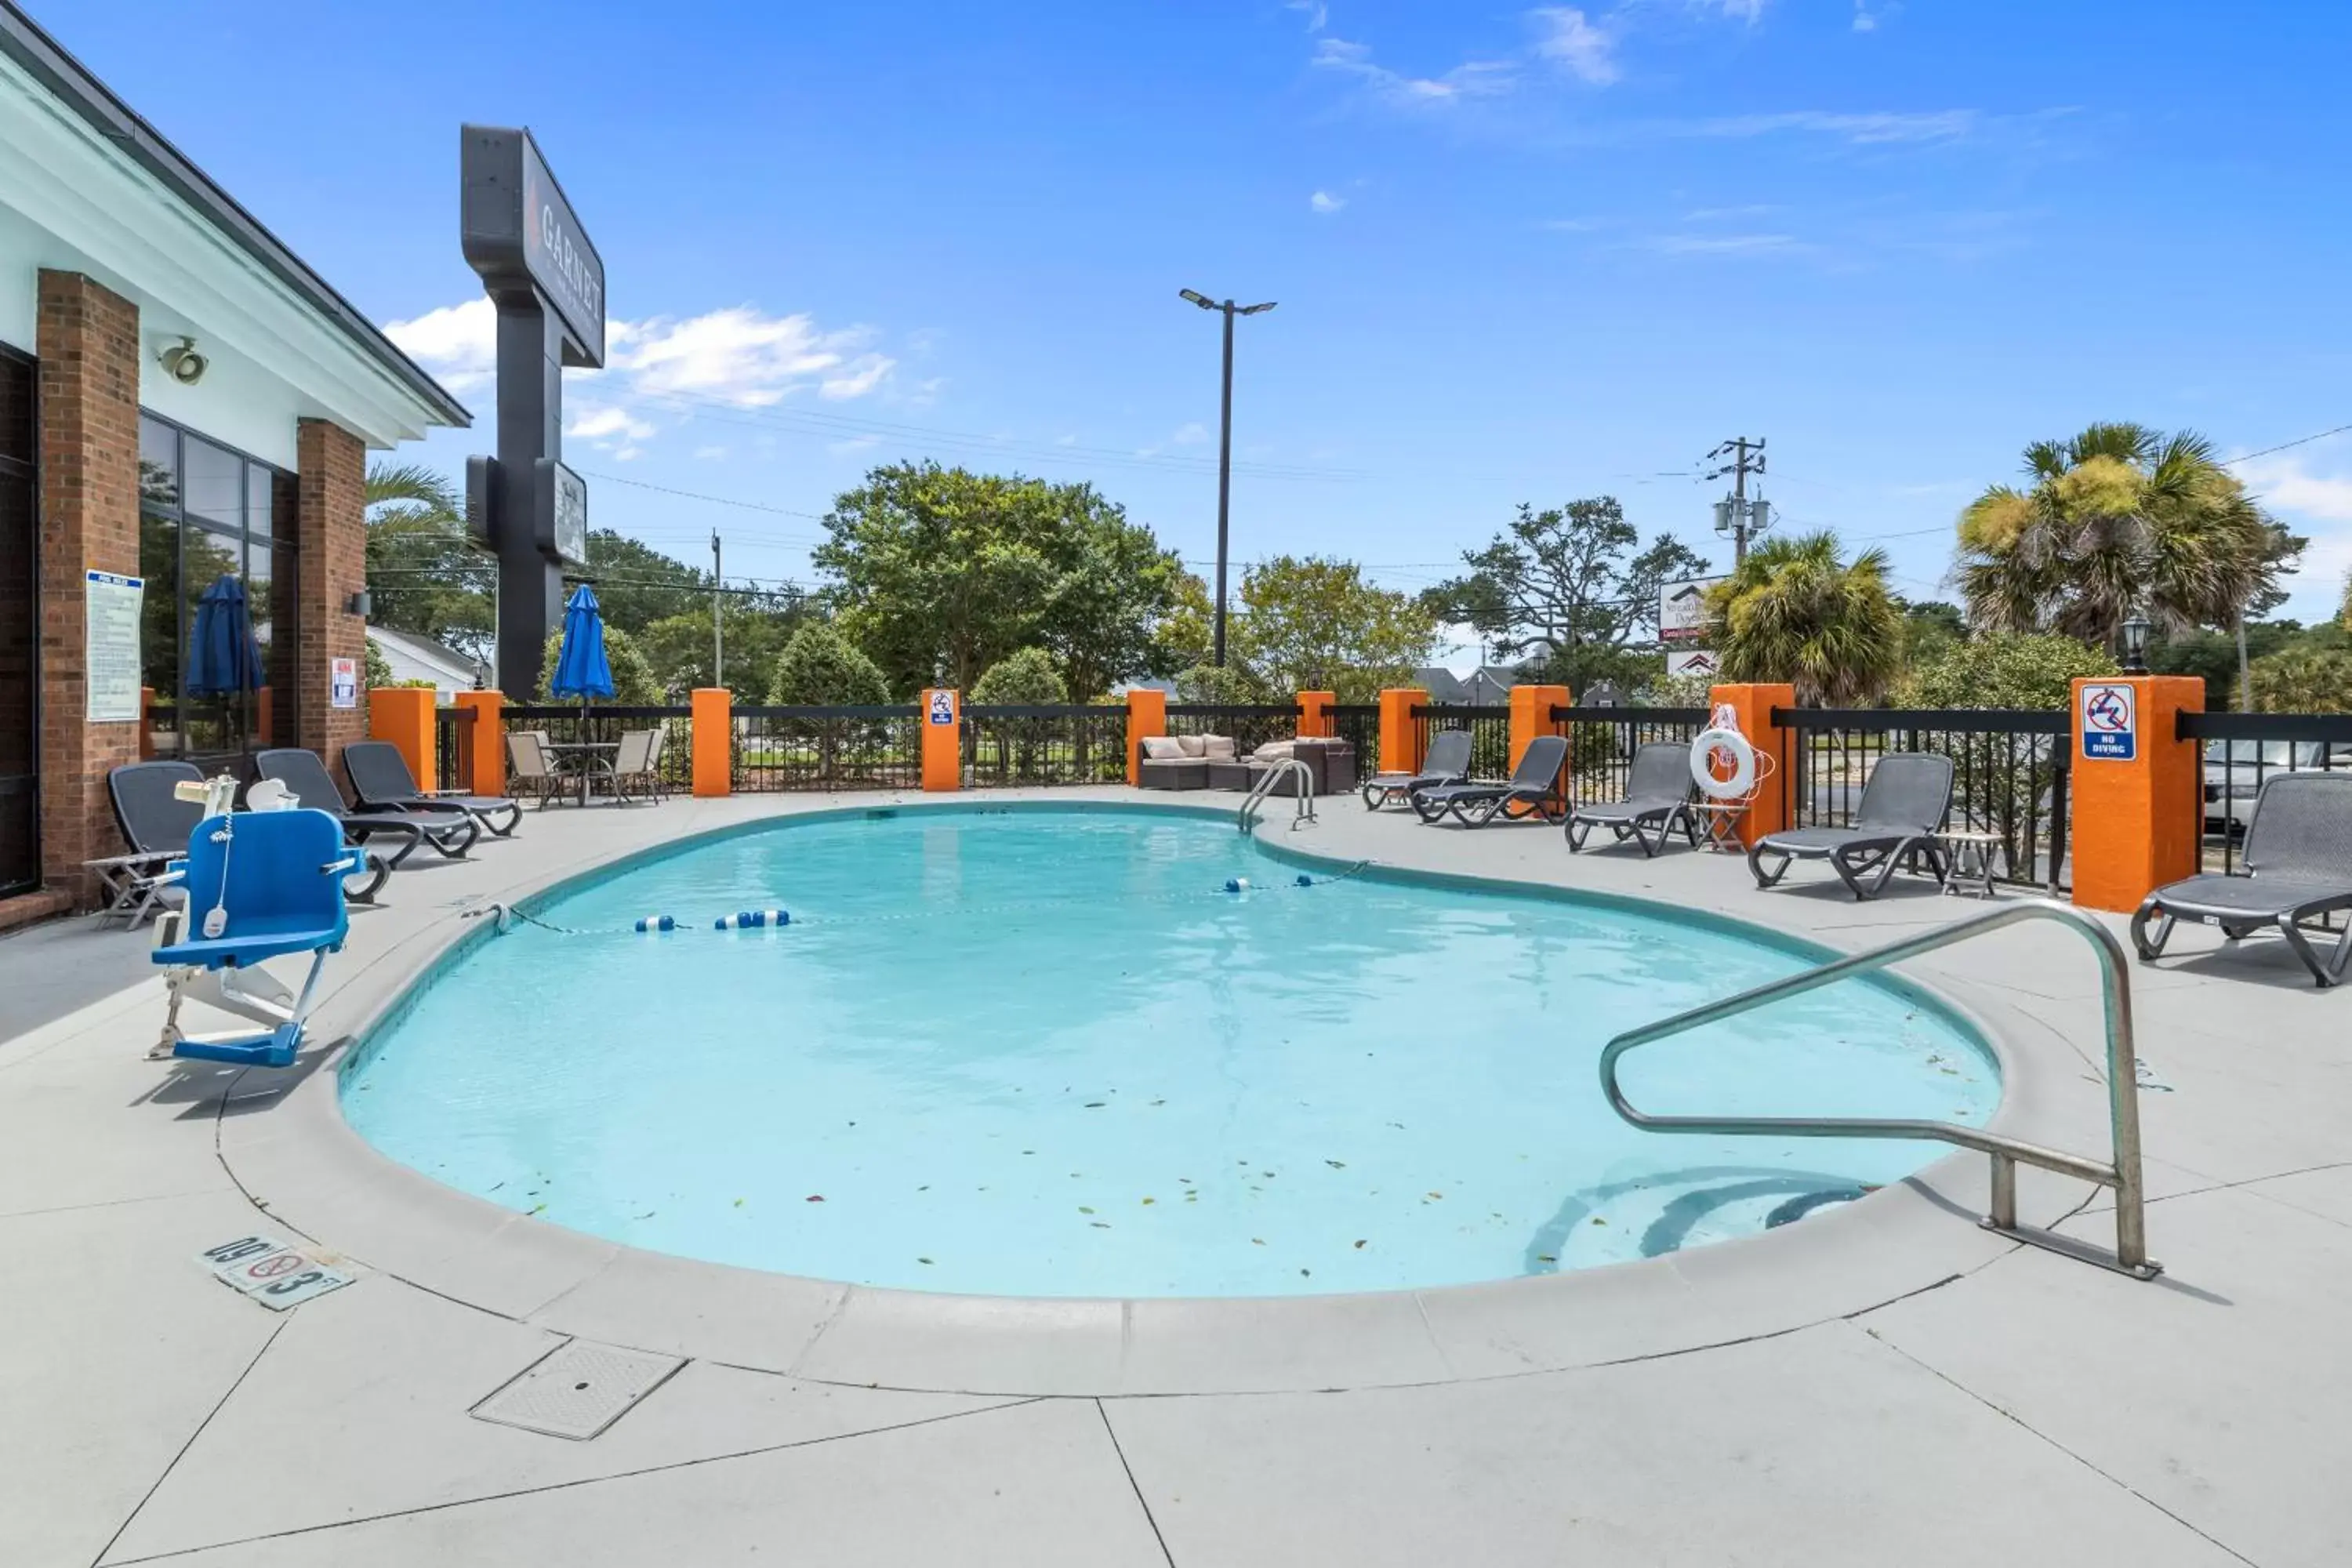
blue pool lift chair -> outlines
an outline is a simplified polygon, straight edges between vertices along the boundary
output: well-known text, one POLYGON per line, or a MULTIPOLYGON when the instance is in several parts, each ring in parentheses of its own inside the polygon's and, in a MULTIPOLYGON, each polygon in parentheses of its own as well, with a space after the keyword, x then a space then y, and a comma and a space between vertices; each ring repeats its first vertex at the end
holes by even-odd
POLYGON ((331 815, 310 808, 209 815, 192 833, 185 858, 173 863, 164 877, 181 887, 185 902, 162 918, 152 962, 167 968, 169 1011, 156 1055, 251 1066, 287 1067, 294 1061, 325 957, 341 947, 349 927, 342 879, 363 866, 362 851, 345 846, 342 825, 331 815), (181 1032, 180 1005, 189 997, 262 1023, 266 1028, 194 1036, 181 1032), (307 952, 312 959, 299 995, 257 966, 268 959, 307 952))

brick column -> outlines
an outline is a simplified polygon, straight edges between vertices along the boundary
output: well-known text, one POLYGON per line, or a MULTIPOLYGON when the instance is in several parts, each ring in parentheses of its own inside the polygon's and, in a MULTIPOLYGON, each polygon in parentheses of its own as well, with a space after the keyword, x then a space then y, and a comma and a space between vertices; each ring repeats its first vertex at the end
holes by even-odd
POLYGON ((1429 705, 1429 693, 1423 689, 1385 689, 1379 694, 1379 771, 1386 773, 1416 773, 1425 754, 1425 725, 1412 716, 1414 709, 1429 705))
POLYGON ((926 689, 919 694, 919 721, 921 727, 920 752, 921 788, 927 792, 950 792, 961 789, 962 767, 961 692, 946 689, 926 689))
POLYGON ((1165 735, 1167 731, 1167 693, 1156 689, 1130 689, 1126 694, 1128 717, 1126 746, 1127 753, 1127 781, 1131 787, 1139 784, 1140 746, 1143 740, 1165 735))
POLYGON ((297 744, 320 753, 331 775, 339 773, 342 746, 366 736, 365 696, 357 709, 331 708, 329 667, 336 657, 357 659, 364 671, 365 624, 347 608, 351 596, 365 588, 364 446, 359 437, 327 420, 302 419, 298 426, 297 647, 291 690, 278 699, 293 702, 297 744))
POLYGON ((496 690, 457 692, 452 702, 467 715, 472 725, 471 773, 459 782, 465 791, 482 796, 503 796, 507 790, 507 761, 501 710, 504 703, 503 694, 496 690))
POLYGON ((695 688, 690 696, 691 793, 698 797, 725 797, 731 793, 733 763, 732 696, 730 688, 695 688))
POLYGON ((1336 736, 1336 721, 1332 710, 1336 702, 1336 694, 1328 690, 1303 690, 1295 694, 1300 715, 1297 733, 1301 738, 1332 738, 1336 736))
POLYGON ((2073 825, 2070 837, 2073 901, 2079 907, 2122 912, 2133 910, 2156 888, 2197 873, 2201 850, 2203 769, 2200 746, 2178 735, 2178 713, 2203 710, 2205 688, 2201 678, 2145 675, 2077 679, 2073 683, 2073 825))
POLYGON ((369 738, 389 742, 399 749, 420 789, 429 792, 444 787, 437 768, 437 694, 433 688, 390 688, 368 694, 369 738))
MULTIPOLYGON (((1738 731, 1759 754, 1758 778, 1750 805, 1737 826, 1740 843, 1751 845, 1760 837, 1790 826, 1788 806, 1792 788, 1790 770, 1795 764, 1795 732, 1780 727, 1771 717, 1775 710, 1795 708, 1796 699, 1793 684, 1717 684, 1710 690, 1710 707, 1718 712, 1727 707, 1738 731)), ((1720 768, 1716 768, 1717 777, 1726 776, 1720 768)))
POLYGON ((36 350, 38 358, 40 516, 37 548, 43 707, 40 736, 41 840, 45 879, 85 902, 89 892, 80 862, 124 850, 106 792, 109 769, 139 760, 144 726, 139 721, 93 723, 88 721, 84 573, 89 569, 139 575, 138 454, 139 314, 134 305, 81 275, 44 269, 38 273, 36 350))

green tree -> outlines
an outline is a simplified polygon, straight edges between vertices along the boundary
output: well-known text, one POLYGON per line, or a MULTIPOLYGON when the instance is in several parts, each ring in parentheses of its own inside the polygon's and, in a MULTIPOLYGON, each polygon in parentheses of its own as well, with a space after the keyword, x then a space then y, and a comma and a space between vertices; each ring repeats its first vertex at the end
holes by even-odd
POLYGON ((369 468, 362 490, 366 511, 365 566, 372 623, 442 643, 478 661, 487 661, 495 647, 497 563, 474 545, 465 525, 462 500, 447 478, 422 464, 375 464, 369 468))
POLYGON ((1179 672, 1174 679, 1174 699, 1178 703, 1213 705, 1257 705, 1277 700, 1275 693, 1268 684, 1244 667, 1231 662, 1222 667, 1201 663, 1179 672))
POLYGON ((2311 636, 2295 620, 2248 621, 2235 634, 2201 628, 2151 638, 2146 661, 2154 673, 2198 676, 2205 682, 2206 706, 2212 710, 2243 708, 2244 679, 2250 664, 2284 650, 2311 636))
POLYGON ((1904 658, 1906 668, 1914 668, 1937 658, 1949 646, 1968 636, 1965 616, 1958 606, 1941 601, 1913 602, 1897 599, 1904 615, 1904 658))
POLYGON ((1423 605, 1435 619, 1472 625, 1497 659, 1539 655, 1549 678, 1580 690, 1603 679, 1633 685, 1648 678, 1648 666, 1625 657, 1657 645, 1661 585, 1700 574, 1706 561, 1670 535, 1660 534, 1644 548, 1616 498, 1602 496, 1538 511, 1522 502, 1513 521, 1485 547, 1463 554, 1469 572, 1424 592, 1423 605))
MULTIPOLYGON (((615 691, 609 703, 617 706, 657 706, 665 703, 667 696, 635 638, 627 631, 608 624, 604 628, 605 652, 615 691)), ((561 647, 562 628, 549 634, 543 647, 541 671, 537 696, 541 702, 556 702, 551 689, 561 647)))
POLYGON ((1067 703, 1071 699, 1053 656, 1044 648, 1034 647, 1015 651, 986 670, 970 691, 970 701, 984 705, 1051 705, 1067 703))
MULTIPOLYGON (((739 705, 766 702, 778 656, 804 616, 800 613, 739 607, 737 596, 730 595, 725 617, 723 659, 727 684, 739 705)), ((682 700, 688 692, 712 685, 712 616, 708 605, 654 621, 638 637, 656 678, 675 700, 682 700)))
POLYGON ((776 659, 767 701, 778 705, 845 706, 885 705, 891 700, 887 680, 877 664, 829 623, 813 619, 800 626, 785 643, 776 659))
POLYGON ((2053 631, 2113 647, 2121 624, 2138 605, 2160 630, 2179 634, 2201 626, 2233 630, 2245 616, 2276 603, 2280 582, 2305 543, 2268 518, 2213 456, 2210 444, 2189 431, 2168 436, 2130 423, 2091 426, 2066 442, 2037 441, 2025 451, 2026 488, 1996 484, 1963 510, 1958 526, 1958 577, 1974 623, 1992 630, 2053 631))
POLYGON ((586 575, 593 582, 605 624, 634 635, 643 631, 656 621, 701 610, 708 616, 711 584, 709 574, 613 530, 594 530, 588 535, 586 575))
POLYGON ((385 688, 394 685, 394 679, 389 664, 373 638, 366 640, 364 647, 363 679, 365 688, 371 689, 385 688))
POLYGON ((1127 521, 1123 510, 1084 484, 1049 487, 1045 530, 1036 543, 1054 575, 1031 635, 1055 658, 1066 691, 1078 701, 1105 695, 1115 681, 1139 675, 1163 675, 1178 667, 1158 637, 1159 627, 1179 608, 1179 588, 1186 574, 1177 555, 1161 549, 1150 529, 1127 521))
POLYGON ((1988 633, 1952 643, 1909 673, 1898 689, 1897 703, 1904 708, 2064 710, 2070 702, 2073 680, 2115 674, 2118 668, 2113 657, 2103 649, 2061 634, 1988 633))
POLYGON ((1333 689, 1341 702, 1371 702, 1382 687, 1402 685, 1414 667, 1428 660, 1435 640, 1435 621, 1412 595, 1377 587, 1364 580, 1359 564, 1329 558, 1282 556, 1244 567, 1240 592, 1242 613, 1227 633, 1250 671, 1277 694, 1304 689, 1333 689))
POLYGON ((1707 591, 1709 634, 1727 681, 1790 681, 1804 705, 1856 706, 1875 700, 1894 680, 1901 667, 1905 627, 1885 580, 1887 558, 1881 550, 1865 551, 1849 563, 1841 560, 1835 534, 1825 532, 1769 539, 1754 547, 1732 575, 1707 591))
POLYGON ((2255 660, 2252 665, 2251 684, 2257 710, 2274 713, 2352 713, 2352 651, 2305 642, 2255 660))
POLYGON ((1181 572, 1173 588, 1173 606, 1154 630, 1154 664, 1161 670, 1187 670, 1208 663, 1213 647, 1213 606, 1207 584, 1198 574, 1181 572))

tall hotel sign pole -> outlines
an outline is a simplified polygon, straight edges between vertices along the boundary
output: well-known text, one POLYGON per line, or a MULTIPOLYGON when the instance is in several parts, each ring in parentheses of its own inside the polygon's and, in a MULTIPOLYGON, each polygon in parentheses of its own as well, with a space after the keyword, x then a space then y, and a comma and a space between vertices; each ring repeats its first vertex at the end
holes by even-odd
POLYGON ((497 311, 498 442, 496 458, 468 459, 467 523, 479 542, 495 551, 499 563, 497 658, 499 689, 526 701, 537 691, 546 637, 562 615, 563 569, 586 567, 587 487, 561 461, 562 372, 565 367, 601 368, 606 353, 604 265, 528 131, 468 125, 462 127, 462 242, 464 257, 480 276, 497 311))

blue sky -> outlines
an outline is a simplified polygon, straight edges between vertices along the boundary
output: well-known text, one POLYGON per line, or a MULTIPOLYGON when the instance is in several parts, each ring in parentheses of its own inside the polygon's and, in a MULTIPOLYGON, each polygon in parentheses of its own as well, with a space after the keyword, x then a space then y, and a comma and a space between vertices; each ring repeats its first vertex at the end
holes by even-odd
MULTIPOLYGON (((1378 0, 890 5, 297 4, 290 0, 120 0, 36 9, 47 26, 358 303, 445 374, 481 422, 408 451, 454 469, 493 439, 478 286, 457 248, 457 123, 530 123, 604 257, 620 363, 568 389, 567 458, 581 470, 781 508, 754 512, 593 479, 592 516, 698 561, 719 527, 731 573, 803 577, 817 514, 869 464, 910 455, 1091 480, 1204 565, 1213 548, 1217 330, 1177 289, 1281 303, 1238 330, 1234 554, 1341 553, 1398 587, 1424 586, 1528 501, 1615 492, 1639 523, 1714 551, 1698 458, 1730 435, 1767 436, 1783 526, 1827 526, 1890 549, 1904 593, 1936 595, 1958 507, 2015 468, 2023 443, 2106 417, 2194 427, 2242 454, 2352 421, 2352 353, 2342 329, 2344 93, 2352 13, 2308 3, 2214 5, 2111 0, 1659 0, 1530 8, 1378 0)), ((2290 613, 2325 614, 2352 562, 2352 435, 2254 459, 2241 470, 2315 543, 2290 613)))

